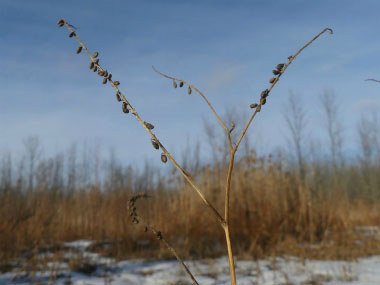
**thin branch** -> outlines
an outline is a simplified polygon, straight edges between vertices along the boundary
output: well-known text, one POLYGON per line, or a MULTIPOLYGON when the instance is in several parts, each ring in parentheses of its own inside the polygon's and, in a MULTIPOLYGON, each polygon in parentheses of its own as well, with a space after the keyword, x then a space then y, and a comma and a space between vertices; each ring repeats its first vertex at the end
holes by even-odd
MULTIPOLYGON (((152 128, 143 120, 141 118, 137 112, 126 98, 121 91, 118 86, 118 82, 111 79, 108 79, 109 82, 119 95, 121 100, 126 103, 130 111, 136 118, 149 134, 154 141, 156 142, 167 157, 180 172, 185 179, 198 194, 206 205, 210 208, 220 223, 222 227, 225 225, 225 221, 221 215, 213 205, 208 200, 203 193, 195 184, 191 178, 177 162, 162 144, 156 136, 151 130, 152 128)), ((79 37, 71 27, 72 26, 63 19, 62 19, 67 28, 73 33, 78 42, 94 64, 100 71, 105 71, 100 65, 97 59, 92 56, 85 45, 80 39, 79 37)), ((194 89, 198 91, 200 90, 194 89)))
POLYGON ((159 71, 153 66, 152 67, 152 68, 155 72, 164 77, 172 80, 181 82, 197 92, 204 100, 210 108, 213 113, 217 119, 218 121, 228 134, 230 131, 229 129, 222 120, 206 97, 200 90, 190 83, 184 80, 178 78, 172 77, 159 71))
POLYGON ((373 79, 371 78, 372 79, 367 79, 364 81, 372 81, 380 83, 380 80, 373 79))
POLYGON ((137 224, 141 222, 143 223, 145 227, 145 231, 148 231, 148 229, 156 236, 158 240, 162 242, 167 248, 176 258, 186 273, 192 280, 194 284, 198 285, 198 283, 195 278, 190 271, 181 258, 177 253, 173 247, 171 247, 167 240, 163 237, 162 233, 156 229, 151 225, 147 222, 145 220, 141 215, 138 215, 136 205, 136 201, 141 198, 148 198, 149 196, 144 193, 140 193, 142 194, 137 194, 132 197, 129 202, 128 208, 133 222, 137 224))
MULTIPOLYGON (((331 34, 333 34, 333 30, 329 28, 325 28, 311 40, 307 43, 293 55, 288 57, 288 63, 284 65, 284 66, 280 71, 280 72, 271 85, 267 90, 267 97, 273 88, 277 83, 282 75, 293 61, 301 52, 318 38, 324 33, 327 31, 331 34)), ((248 121, 234 147, 236 149, 238 148, 243 138, 256 114, 261 111, 261 108, 263 104, 259 103, 254 112, 248 121)))

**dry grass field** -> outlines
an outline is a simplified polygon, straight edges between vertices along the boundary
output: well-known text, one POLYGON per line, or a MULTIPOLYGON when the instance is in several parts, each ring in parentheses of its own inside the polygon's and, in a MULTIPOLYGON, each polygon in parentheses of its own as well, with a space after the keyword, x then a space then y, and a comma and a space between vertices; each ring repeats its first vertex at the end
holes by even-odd
MULTIPOLYGON (((185 258, 199 258, 225 256, 224 237, 215 221, 215 217, 209 213, 200 199, 189 187, 181 177, 174 174, 167 176, 152 175, 152 168, 138 172, 130 168, 110 163, 102 182, 95 182, 95 178, 80 182, 90 170, 77 165, 77 180, 69 182, 70 171, 54 171, 58 165, 64 166, 65 158, 57 156, 55 160, 41 160, 36 168, 31 189, 27 174, 18 173, 19 177, 14 183, 5 183, 7 179, 2 179, 0 198, 0 257, 2 270, 6 271, 10 262, 21 255, 28 253, 30 259, 47 248, 59 250, 62 243, 70 240, 85 239, 98 241, 91 249, 104 255, 122 259, 136 257, 153 258, 172 258, 171 254, 156 239, 153 234, 144 232, 143 226, 132 224, 127 208, 130 197, 137 192, 146 192, 151 197, 138 203, 139 212, 164 234, 173 247, 185 258), (50 167, 44 167, 50 162, 50 167)), ((236 161, 235 174, 232 181, 231 214, 233 248, 239 258, 248 259, 289 254, 307 258, 338 259, 348 260, 380 253, 379 233, 380 219, 380 193, 379 166, 375 164, 351 164, 334 170, 329 162, 307 164, 304 179, 300 178, 298 168, 289 166, 285 159, 280 157, 258 157, 253 150, 236 161)), ((190 174, 217 208, 224 207, 220 193, 224 186, 223 174, 228 170, 226 164, 217 163, 189 169, 190 174)), ((7 164, 2 164, 2 173, 6 173, 7 164)))

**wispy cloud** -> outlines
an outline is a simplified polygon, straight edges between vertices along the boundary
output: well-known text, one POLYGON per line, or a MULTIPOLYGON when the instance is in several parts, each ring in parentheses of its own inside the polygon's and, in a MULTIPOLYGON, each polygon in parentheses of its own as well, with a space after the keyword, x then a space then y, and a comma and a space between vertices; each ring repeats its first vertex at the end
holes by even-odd
POLYGON ((247 68, 247 66, 243 64, 220 64, 212 69, 206 78, 206 87, 212 89, 221 89, 229 87, 234 84, 239 77, 244 73, 247 68))
POLYGON ((367 99, 358 101, 355 105, 354 110, 361 112, 368 111, 379 111, 380 109, 380 98, 378 99, 367 99))

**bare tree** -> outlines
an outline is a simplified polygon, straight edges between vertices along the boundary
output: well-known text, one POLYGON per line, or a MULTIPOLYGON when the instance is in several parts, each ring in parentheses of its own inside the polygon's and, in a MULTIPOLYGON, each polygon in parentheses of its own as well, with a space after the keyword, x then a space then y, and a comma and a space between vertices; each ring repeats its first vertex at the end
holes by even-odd
POLYGON ((329 142, 330 153, 333 166, 336 172, 337 167, 343 165, 342 144, 343 146, 343 130, 342 125, 339 119, 339 105, 336 96, 332 90, 326 89, 320 94, 320 100, 325 116, 325 125, 328 136, 329 142))
POLYGON ((33 189, 34 185, 34 178, 36 165, 41 155, 41 151, 40 141, 38 137, 36 136, 30 136, 24 140, 23 143, 25 148, 27 164, 28 172, 28 189, 29 191, 33 189))
POLYGON ((0 180, 0 190, 5 191, 9 191, 12 185, 12 164, 11 153, 9 152, 5 154, 4 154, 1 161, 0 180))
POLYGON ((306 117, 306 113, 303 106, 299 95, 297 95, 292 92, 291 91, 288 97, 288 101, 284 115, 285 120, 290 132, 290 140, 292 145, 293 145, 297 163, 300 177, 303 179, 305 175, 305 165, 304 148, 306 136, 306 128, 307 124, 306 117))
POLYGON ((375 154, 379 152, 379 138, 380 134, 379 125, 376 113, 371 113, 371 117, 367 116, 362 116, 357 126, 357 128, 362 155, 361 160, 362 164, 369 166, 373 161, 375 154))

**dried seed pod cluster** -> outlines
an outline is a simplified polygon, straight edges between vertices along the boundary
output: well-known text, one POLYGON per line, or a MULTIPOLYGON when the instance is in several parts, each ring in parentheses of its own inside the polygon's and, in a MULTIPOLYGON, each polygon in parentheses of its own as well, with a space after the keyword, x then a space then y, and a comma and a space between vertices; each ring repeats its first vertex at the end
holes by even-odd
POLYGON ((158 240, 162 240, 163 237, 161 232, 159 231, 157 231, 156 235, 158 240))
POLYGON ((82 46, 81 46, 77 48, 76 53, 79 54, 82 50, 82 46))
POLYGON ((138 194, 134 196, 129 200, 128 208, 129 210, 129 214, 132 218, 132 222, 136 224, 137 224, 141 221, 139 221, 139 217, 137 213, 137 207, 136 209, 135 204, 137 200, 138 199, 144 197, 149 197, 145 194, 138 194))
MULTIPOLYGON (((277 75, 277 77, 281 75, 282 71, 282 68, 283 70, 285 64, 281 63, 282 64, 278 64, 276 67, 276 69, 272 70, 272 72, 276 77, 277 75)), ((276 78, 270 78, 269 82, 272 84, 276 81, 276 78)))
MULTIPOLYGON (((184 81, 179 81, 179 87, 181 88, 185 85, 184 81)), ((189 95, 192 93, 192 89, 189 85, 187 92, 189 95)), ((173 87, 176 88, 178 87, 177 83, 174 79, 173 81, 173 87)))
MULTIPOLYGON (((260 112, 261 108, 261 106, 265 104, 268 96, 269 95, 269 91, 270 90, 266 89, 265 90, 261 92, 260 100, 260 104, 254 103, 249 106, 253 109, 256 108, 256 112, 260 112)), ((277 81, 279 77, 282 73, 283 69, 285 65, 284 63, 279 63, 281 64, 277 64, 276 69, 272 70, 272 73, 277 77, 272 77, 269 79, 269 83, 272 84, 273 84, 277 81)))

